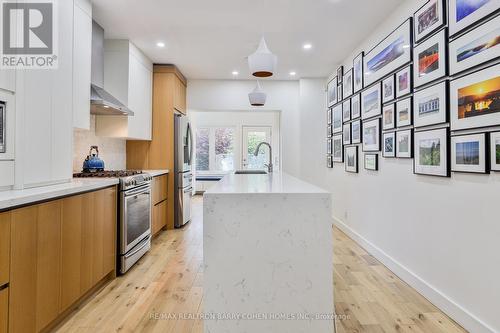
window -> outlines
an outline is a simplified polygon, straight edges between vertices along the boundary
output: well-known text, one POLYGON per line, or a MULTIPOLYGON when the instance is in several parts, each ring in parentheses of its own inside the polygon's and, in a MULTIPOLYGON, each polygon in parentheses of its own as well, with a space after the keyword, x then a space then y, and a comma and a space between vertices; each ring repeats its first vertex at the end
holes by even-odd
POLYGON ((198 128, 196 132, 196 170, 203 172, 227 172, 235 169, 235 128, 231 127, 215 127, 213 128, 198 128))

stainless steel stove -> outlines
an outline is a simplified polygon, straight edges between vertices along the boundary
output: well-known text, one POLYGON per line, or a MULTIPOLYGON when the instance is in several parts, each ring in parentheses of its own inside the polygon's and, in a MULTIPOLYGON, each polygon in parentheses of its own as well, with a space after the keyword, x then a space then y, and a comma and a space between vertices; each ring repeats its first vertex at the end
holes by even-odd
POLYGON ((135 170, 133 171, 105 171, 76 173, 73 177, 80 178, 119 178, 120 184, 119 206, 118 240, 118 253, 117 258, 118 272, 123 274, 129 270, 151 247, 151 185, 152 177, 150 174, 135 170))

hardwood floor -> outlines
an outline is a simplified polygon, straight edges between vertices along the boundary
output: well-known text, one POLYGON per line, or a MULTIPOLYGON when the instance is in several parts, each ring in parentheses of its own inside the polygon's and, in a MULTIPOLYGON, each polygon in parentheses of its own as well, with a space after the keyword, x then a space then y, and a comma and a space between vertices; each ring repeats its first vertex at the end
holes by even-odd
MULTIPOLYGON (((202 247, 202 197, 195 197, 193 201, 193 221, 182 230, 169 230, 155 238, 152 251, 146 256, 126 275, 110 282, 91 299, 76 310, 69 319, 58 328, 56 332, 151 332, 174 333, 196 333, 203 332, 203 321, 189 316, 202 312, 203 251, 202 247)), ((467 332, 402 281, 339 230, 335 228, 333 235, 335 241, 334 258, 335 308, 338 315, 337 333, 380 332, 414 332, 418 333, 449 332, 467 332)))

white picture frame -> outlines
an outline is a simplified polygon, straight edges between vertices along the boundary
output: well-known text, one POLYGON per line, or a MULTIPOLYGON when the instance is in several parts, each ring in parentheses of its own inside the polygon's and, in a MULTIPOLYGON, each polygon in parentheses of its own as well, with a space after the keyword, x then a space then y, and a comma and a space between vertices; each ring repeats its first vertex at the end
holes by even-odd
POLYGON ((490 133, 490 158, 491 164, 490 169, 493 171, 500 171, 500 132, 494 132, 490 133))
POLYGON ((411 19, 409 19, 404 22, 369 52, 363 57, 364 79, 365 86, 368 86, 408 63, 411 61, 411 48, 412 44, 411 23, 411 19))
POLYGON ((408 126, 412 124, 413 112, 413 108, 412 97, 407 97, 407 98, 397 101, 396 106, 396 127, 398 128, 408 126))
POLYGON ((498 100, 500 97, 500 64, 498 64, 454 80, 450 82, 450 106, 451 130, 460 130, 500 125, 500 107, 492 108, 488 106, 478 110, 476 105, 486 105, 493 99, 498 100), (474 91, 481 91, 481 94, 473 95, 474 91), (477 98, 483 98, 484 102, 478 101, 477 98))
POLYGON ((449 56, 450 74, 453 75, 482 64, 496 58, 500 57, 500 43, 494 43, 498 41, 500 22, 500 15, 491 20, 479 26, 475 29, 453 40, 449 45, 449 56))
POLYGON ((414 87, 418 87, 438 79, 447 75, 447 43, 446 28, 414 47, 413 68, 414 87))
POLYGON ((414 174, 444 177, 449 177, 450 173, 449 171, 448 140, 448 128, 441 128, 432 130, 415 132, 414 135, 414 174))
POLYGON ((448 88, 447 81, 442 82, 434 85, 414 93, 413 101, 414 123, 414 127, 421 127, 443 123, 447 122, 448 99, 447 88, 448 88))
POLYGON ((428 36, 441 27, 445 24, 445 10, 446 6, 443 0, 430 0, 414 13, 414 34, 415 42, 418 42, 428 36))
POLYGON ((385 158, 395 158, 396 156, 396 132, 385 132, 387 133, 383 133, 383 137, 382 144, 383 145, 382 150, 382 156, 385 158))
POLYGON ((486 142, 487 138, 486 133, 481 133, 477 134, 473 134, 453 136, 451 138, 451 172, 482 173, 484 174, 489 172, 487 165, 486 142))
POLYGON ((463 30, 499 9, 500 7, 500 0, 476 1, 477 5, 477 8, 472 8, 475 9, 471 11, 470 5, 466 12, 460 5, 464 5, 465 1, 457 0, 449 0, 449 22, 450 36, 452 36, 463 30))
POLYGON ((412 66, 407 66, 401 70, 396 73, 396 98, 399 98, 409 94, 412 92, 413 87, 412 66))
POLYGON ((382 101, 381 84, 379 81, 378 83, 369 88, 365 90, 361 93, 361 111, 363 120, 371 118, 380 115, 382 111, 382 101))
POLYGON ((380 118, 376 118, 368 121, 364 121, 362 125, 362 140, 363 152, 376 152, 380 151, 380 139, 381 135, 380 126, 380 118))
POLYGON ((396 157, 399 158, 412 158, 412 151, 413 147, 412 140, 412 132, 411 128, 406 130, 398 131, 396 133, 396 157))

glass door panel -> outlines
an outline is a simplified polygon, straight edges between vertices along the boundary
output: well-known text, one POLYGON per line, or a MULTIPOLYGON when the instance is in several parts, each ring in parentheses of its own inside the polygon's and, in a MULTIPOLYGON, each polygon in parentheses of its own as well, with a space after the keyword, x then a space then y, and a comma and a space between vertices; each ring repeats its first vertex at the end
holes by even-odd
POLYGON ((256 149, 259 143, 266 142, 272 145, 271 138, 271 127, 263 126, 261 127, 243 127, 243 138, 242 161, 242 165, 244 169, 263 169, 267 168, 264 165, 269 163, 269 148, 266 146, 262 146, 257 157, 254 154, 256 149))

